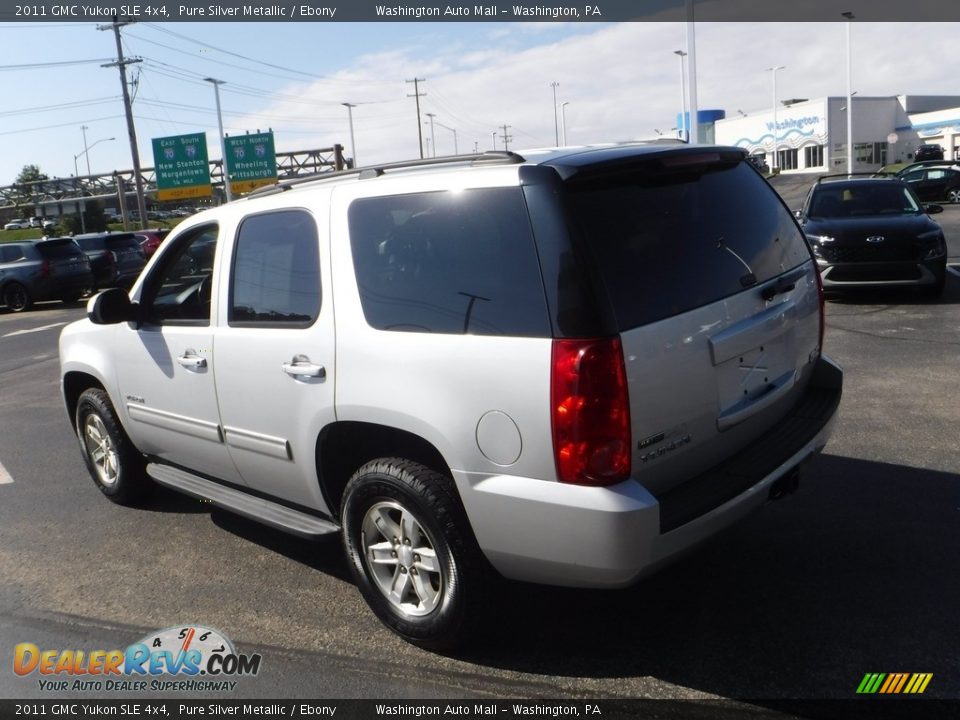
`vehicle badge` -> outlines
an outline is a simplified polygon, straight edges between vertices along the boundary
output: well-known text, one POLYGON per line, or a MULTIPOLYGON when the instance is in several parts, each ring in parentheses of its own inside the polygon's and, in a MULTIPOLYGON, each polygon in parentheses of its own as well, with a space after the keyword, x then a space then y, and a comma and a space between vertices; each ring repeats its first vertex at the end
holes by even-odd
POLYGON ((871 236, 866 238, 866 242, 874 244, 884 242, 886 237, 877 235, 879 236, 871 236))

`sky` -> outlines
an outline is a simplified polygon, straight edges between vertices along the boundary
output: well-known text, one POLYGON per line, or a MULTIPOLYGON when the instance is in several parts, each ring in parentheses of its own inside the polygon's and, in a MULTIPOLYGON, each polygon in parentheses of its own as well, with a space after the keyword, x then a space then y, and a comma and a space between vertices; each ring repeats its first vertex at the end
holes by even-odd
MULTIPOLYGON (((122 29, 124 55, 143 60, 127 69, 135 82, 133 107, 142 167, 153 166, 151 138, 206 131, 210 159, 220 158, 214 90, 205 77, 220 79, 224 130, 229 135, 273 129, 277 151, 319 150, 340 143, 352 155, 347 109, 341 103, 354 103, 355 153, 360 165, 418 157, 417 117, 411 78, 421 78, 421 123, 434 113, 432 152, 454 154, 454 128, 458 152, 482 151, 503 148, 503 125, 507 124, 511 150, 554 145, 556 133, 553 94, 564 104, 567 144, 613 142, 673 135, 681 100, 681 60, 673 51, 687 49, 685 23, 140 23, 122 29)), ((81 174, 106 172, 133 167, 117 69, 100 67, 117 59, 114 35, 92 23, 16 23, 0 23, 0 185, 12 184, 24 165, 35 164, 51 178, 81 174)), ((700 109, 724 109, 728 116, 764 111, 772 104, 771 66, 786 66, 777 72, 778 99, 845 95, 845 23, 696 23, 696 76, 700 109)), ((853 88, 859 96, 911 94, 960 94, 949 65, 958 35, 957 23, 852 23, 853 88)))

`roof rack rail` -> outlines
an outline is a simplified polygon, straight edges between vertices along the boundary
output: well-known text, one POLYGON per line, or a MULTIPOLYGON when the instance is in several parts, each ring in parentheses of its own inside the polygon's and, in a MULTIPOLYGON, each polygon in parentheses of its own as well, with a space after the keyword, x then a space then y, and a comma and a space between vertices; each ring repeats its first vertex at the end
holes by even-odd
POLYGON ((843 173, 823 175, 817 178, 816 184, 818 184, 825 180, 840 178, 867 177, 891 177, 890 175, 882 174, 879 175, 875 172, 857 172, 853 173, 843 173))
POLYGON ((342 170, 338 171, 318 173, 283 181, 256 189, 244 197, 258 197, 278 193, 306 183, 355 175, 361 180, 381 176, 387 171, 410 168, 462 163, 469 163, 474 166, 504 164, 518 164, 526 161, 524 157, 511 151, 488 151, 481 153, 415 159, 342 170))

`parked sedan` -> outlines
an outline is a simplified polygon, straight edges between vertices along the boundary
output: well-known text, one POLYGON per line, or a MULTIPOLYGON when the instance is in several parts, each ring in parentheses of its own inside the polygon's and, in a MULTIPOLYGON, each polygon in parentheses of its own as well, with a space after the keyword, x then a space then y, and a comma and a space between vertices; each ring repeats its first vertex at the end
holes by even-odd
POLYGON ((916 286, 935 298, 943 292, 946 272, 946 245, 942 228, 928 216, 943 211, 939 205, 922 205, 907 183, 897 178, 848 177, 844 176, 822 176, 811 189, 798 216, 818 263, 824 288, 828 290, 841 290, 855 287, 888 285, 916 286))
POLYGON ((16 219, 7 223, 3 226, 5 230, 13 230, 26 229, 30 228, 30 222, 25 219, 16 219))
POLYGON ((90 259, 97 289, 107 287, 130 287, 146 264, 146 257, 134 233, 95 233, 75 236, 74 239, 90 259))
POLYGON ((930 201, 945 200, 951 203, 960 203, 960 170, 946 167, 926 167, 913 170, 899 177, 906 181, 921 200, 930 201))
POLYGON ((10 311, 17 312, 28 309, 35 301, 51 300, 74 301, 93 288, 93 276, 88 257, 71 238, 55 238, 46 240, 16 242, 0 244, 0 298, 10 311))

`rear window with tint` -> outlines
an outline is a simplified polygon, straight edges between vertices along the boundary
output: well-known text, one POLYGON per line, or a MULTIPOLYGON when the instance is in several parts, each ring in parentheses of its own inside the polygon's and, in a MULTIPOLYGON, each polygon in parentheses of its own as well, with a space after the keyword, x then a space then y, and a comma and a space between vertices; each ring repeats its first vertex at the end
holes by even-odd
POLYGON ((134 235, 125 235, 123 236, 106 238, 106 245, 110 250, 125 249, 136 249, 140 247, 139 243, 134 235))
POLYGON ((673 167, 638 167, 636 171, 567 184, 572 219, 588 253, 592 255, 611 302, 621 331, 660 320, 731 296, 810 260, 806 243, 794 220, 764 180, 744 162, 714 163, 673 167))
POLYGON ((73 240, 65 239, 63 240, 49 241, 37 244, 37 249, 44 258, 49 259, 60 259, 84 255, 82 250, 73 240))
POLYGON ((550 329, 543 286, 526 207, 520 187, 437 192, 359 199, 348 208, 351 244, 364 317, 372 327, 383 330, 441 333, 549 337, 550 329))

